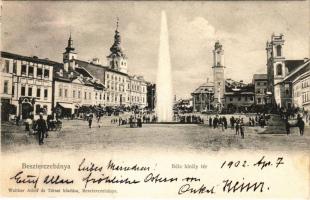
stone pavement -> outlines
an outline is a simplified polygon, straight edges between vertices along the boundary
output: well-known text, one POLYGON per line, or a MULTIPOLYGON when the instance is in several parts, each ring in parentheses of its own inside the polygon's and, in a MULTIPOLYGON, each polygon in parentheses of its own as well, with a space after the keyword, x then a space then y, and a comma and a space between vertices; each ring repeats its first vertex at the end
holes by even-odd
POLYGON ((306 127, 305 136, 299 136, 298 128, 292 128, 292 134, 288 136, 284 134, 284 128, 280 126, 271 126, 263 128, 257 127, 245 127, 245 139, 241 139, 241 136, 236 136, 234 130, 229 129, 222 131, 221 128, 215 129, 211 128, 207 125, 185 124, 143 124, 143 128, 131 128, 127 125, 120 126, 110 123, 112 117, 104 117, 101 129, 94 120, 93 124, 93 128, 89 129, 87 121, 79 120, 63 120, 63 129, 60 131, 49 131, 49 137, 45 139, 44 145, 39 146, 38 141, 35 135, 30 135, 24 131, 24 126, 18 127, 8 123, 3 123, 1 131, 1 149, 5 152, 17 152, 30 150, 47 151, 76 150, 80 151, 87 150, 103 150, 107 151, 128 150, 140 150, 145 148, 155 150, 173 151, 176 150, 202 151, 234 150, 243 149, 262 150, 279 151, 310 150, 310 128, 306 127))

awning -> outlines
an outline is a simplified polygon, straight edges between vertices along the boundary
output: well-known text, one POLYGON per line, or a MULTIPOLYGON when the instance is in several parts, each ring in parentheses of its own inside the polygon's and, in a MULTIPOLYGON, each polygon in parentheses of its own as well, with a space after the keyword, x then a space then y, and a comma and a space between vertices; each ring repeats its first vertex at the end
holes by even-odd
POLYGON ((73 108, 73 105, 69 103, 60 103, 56 104, 59 105, 59 106, 64 108, 71 109, 73 108))

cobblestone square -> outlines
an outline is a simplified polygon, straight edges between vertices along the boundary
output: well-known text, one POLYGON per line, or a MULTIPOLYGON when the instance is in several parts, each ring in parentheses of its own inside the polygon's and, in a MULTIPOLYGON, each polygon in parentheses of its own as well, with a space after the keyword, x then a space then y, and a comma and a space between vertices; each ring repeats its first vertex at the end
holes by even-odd
POLYGON ((286 136, 284 127, 280 126, 268 126, 264 128, 258 127, 245 127, 245 138, 241 139, 240 135, 235 135, 235 131, 230 128, 223 131, 221 128, 214 129, 205 124, 143 124, 143 128, 131 128, 127 125, 118 126, 118 124, 111 124, 112 117, 104 117, 102 120, 102 126, 99 128, 95 120, 91 129, 88 126, 87 121, 79 120, 63 120, 63 127, 61 131, 49 131, 49 136, 45 140, 43 145, 39 145, 36 136, 24 131, 24 126, 18 127, 14 125, 6 123, 2 124, 1 141, 3 152, 18 152, 30 150, 50 151, 76 150, 81 152, 85 150, 119 151, 134 150, 140 151, 144 149, 150 149, 153 151, 200 151, 237 150, 247 149, 252 150, 259 150, 282 151, 284 152, 297 150, 309 151, 310 135, 309 127, 306 127, 304 136, 300 136, 297 127, 291 128, 291 135, 286 136))

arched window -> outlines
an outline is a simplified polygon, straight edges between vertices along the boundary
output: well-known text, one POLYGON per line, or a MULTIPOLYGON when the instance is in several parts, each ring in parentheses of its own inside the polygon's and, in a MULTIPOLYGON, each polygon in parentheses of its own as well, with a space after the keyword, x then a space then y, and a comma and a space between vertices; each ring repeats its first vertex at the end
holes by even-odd
POLYGON ((276 47, 277 55, 277 56, 281 56, 282 47, 283 46, 279 45, 276 47))
POLYGON ((276 68, 276 75, 281 76, 283 75, 282 68, 282 64, 278 64, 276 68))

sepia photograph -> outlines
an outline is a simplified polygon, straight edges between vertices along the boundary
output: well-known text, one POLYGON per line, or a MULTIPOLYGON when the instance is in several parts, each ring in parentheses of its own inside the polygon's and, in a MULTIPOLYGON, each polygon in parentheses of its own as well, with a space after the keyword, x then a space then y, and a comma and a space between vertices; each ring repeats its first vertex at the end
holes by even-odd
MULTIPOLYGON (((1 128, 1 153, 3 157, 1 162, 15 167, 2 173, 2 177, 10 176, 7 181, 10 185, 22 183, 34 184, 33 180, 21 178, 23 171, 13 170, 17 166, 27 169, 41 169, 33 157, 55 162, 51 156, 58 156, 56 164, 48 164, 56 169, 66 167, 61 162, 70 162, 68 169, 73 166, 78 167, 78 171, 90 171, 88 179, 84 177, 85 185, 104 181, 131 184, 135 184, 135 180, 109 181, 106 176, 99 180, 90 179, 92 172, 102 171, 89 159, 100 157, 100 152, 110 156, 111 160, 107 159, 107 170, 118 171, 146 171, 158 169, 158 165, 168 162, 170 171, 178 168, 198 168, 202 170, 204 165, 194 156, 211 156, 214 161, 227 153, 239 159, 245 159, 243 167, 247 167, 252 153, 262 152, 254 162, 253 167, 259 167, 290 165, 275 184, 288 181, 283 174, 289 173, 288 169, 296 167, 293 161, 285 162, 285 154, 292 160, 301 155, 298 163, 302 168, 303 175, 293 175, 296 179, 300 177, 305 196, 309 196, 310 108, 309 0, 301 1, 1 1, 1 58, 0 62, 1 128), (112 159, 119 156, 131 162, 148 163, 148 157, 155 165, 129 164, 116 164, 112 159), (190 165, 180 165, 169 157, 171 153, 190 165), (268 160, 265 154, 274 156, 274 163, 268 160), (199 162, 198 167, 191 160, 199 162), (140 152, 147 155, 140 157, 140 152)), ((214 194, 218 186, 196 190, 184 185, 172 196, 190 192, 214 194)), ((164 178, 148 175, 143 181, 177 182, 177 178, 164 178)), ((258 182, 252 185, 249 182, 247 190, 260 189, 260 193, 267 190, 267 186, 258 182)), ((70 179, 56 180, 45 178, 43 184, 52 183, 71 184, 70 179)), ((220 168, 230 168, 237 163, 226 161, 219 164, 220 168)), ((232 183, 225 179, 222 192, 225 193, 232 183)), ((128 189, 119 188, 119 192, 131 196, 128 189)), ((5 194, 13 192, 5 188, 5 194)), ((16 196, 18 189, 11 195, 16 196)), ((136 190, 134 196, 140 196, 136 190)), ((292 189, 293 198, 296 191, 292 189)), ((26 196, 35 195, 28 192, 26 196)), ((165 189, 171 192, 170 186, 165 189)))

